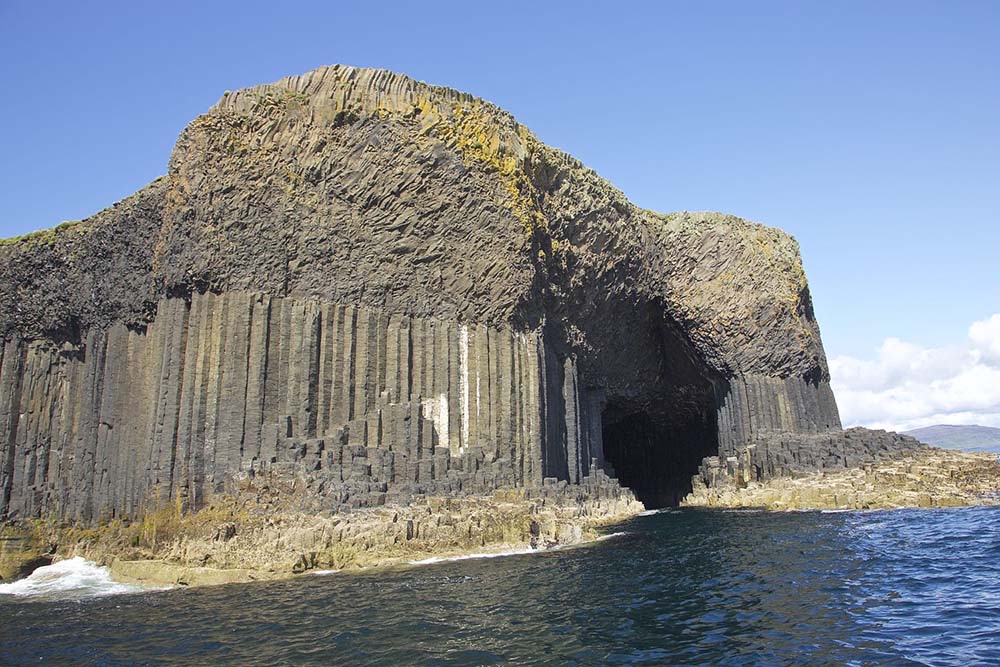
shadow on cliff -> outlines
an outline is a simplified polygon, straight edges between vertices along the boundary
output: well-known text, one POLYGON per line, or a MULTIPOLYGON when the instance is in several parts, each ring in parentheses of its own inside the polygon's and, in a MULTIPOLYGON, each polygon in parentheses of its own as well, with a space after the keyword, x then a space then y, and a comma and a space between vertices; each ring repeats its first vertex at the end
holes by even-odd
POLYGON ((704 457, 714 455, 717 451, 714 419, 706 421, 695 419, 679 422, 662 419, 658 421, 645 412, 622 414, 622 406, 610 403, 602 416, 602 436, 605 456, 621 483, 632 489, 638 498, 650 509, 677 505, 692 489, 692 478, 704 457))
MULTIPOLYGON (((700 357, 682 328, 668 315, 661 304, 653 303, 645 308, 616 313, 606 319, 618 323, 618 337, 607 340, 601 357, 610 356, 617 364, 604 364, 602 376, 610 379, 600 414, 601 436, 603 459, 609 470, 649 508, 676 506, 692 489, 692 479, 704 458, 719 454, 718 422, 716 410, 717 388, 727 384, 700 357), (614 348, 614 355, 607 355, 608 348, 614 348)), ((601 367, 601 360, 595 359, 590 367, 601 367)))

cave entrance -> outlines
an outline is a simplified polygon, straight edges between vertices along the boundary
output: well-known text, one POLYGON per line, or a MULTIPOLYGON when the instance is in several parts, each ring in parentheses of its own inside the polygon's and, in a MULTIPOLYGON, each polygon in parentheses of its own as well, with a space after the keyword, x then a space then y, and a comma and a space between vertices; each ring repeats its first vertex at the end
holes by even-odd
POLYGON ((602 436, 604 457, 623 486, 629 487, 642 502, 650 509, 677 505, 692 489, 691 479, 697 472, 703 458, 717 453, 717 437, 713 414, 689 415, 682 419, 654 418, 645 410, 630 410, 625 406, 609 403, 602 415, 602 436))

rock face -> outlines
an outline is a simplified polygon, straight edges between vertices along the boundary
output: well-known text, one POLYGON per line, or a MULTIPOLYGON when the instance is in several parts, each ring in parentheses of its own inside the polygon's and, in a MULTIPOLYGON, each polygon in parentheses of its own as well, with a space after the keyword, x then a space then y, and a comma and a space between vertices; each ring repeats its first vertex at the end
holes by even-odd
POLYGON ((743 443, 743 448, 735 456, 721 457, 707 457, 700 466, 695 485, 709 487, 734 485, 740 488, 748 483, 781 477, 794 477, 813 472, 833 472, 857 468, 876 462, 892 461, 905 455, 914 455, 930 448, 911 437, 892 432, 859 428, 821 433, 765 433, 743 443))
POLYGON ((751 451, 734 465, 722 465, 714 457, 707 460, 695 482, 693 492, 684 499, 682 505, 721 508, 763 508, 774 510, 890 509, 908 507, 954 507, 1000 504, 1000 460, 988 453, 965 453, 919 445, 905 436, 881 432, 865 433, 853 428, 855 443, 849 437, 828 439, 826 451, 830 454, 818 468, 797 466, 798 473, 775 476, 759 476, 749 461, 755 454, 751 451), (865 446, 871 439, 882 440, 879 447, 865 446), (849 450, 846 461, 834 452, 849 450))
POLYGON ((180 134, 165 177, 90 219, 0 245, 0 514, 9 519, 49 515, 82 521, 137 516, 154 503, 177 501, 195 508, 236 473, 281 468, 323 473, 331 506, 368 506, 427 493, 466 494, 513 486, 592 484, 604 470, 617 477, 649 505, 675 504, 690 488, 691 477, 706 456, 735 457, 746 444, 776 433, 839 432, 840 422, 797 245, 787 234, 726 215, 707 213, 658 214, 633 206, 620 192, 570 156, 544 145, 508 114, 478 98, 383 71, 334 66, 229 94, 180 134))
POLYGON ((131 522, 114 522, 97 530, 42 520, 31 522, 30 531, 7 528, 8 550, 0 550, 0 566, 25 569, 34 546, 36 563, 45 563, 55 557, 80 556, 109 566, 117 580, 160 585, 201 585, 288 577, 310 570, 367 568, 449 556, 535 550, 578 544, 596 538, 601 527, 628 519, 644 509, 631 492, 605 478, 588 487, 564 484, 498 490, 492 493, 455 497, 420 497, 405 505, 387 505, 330 515, 323 497, 296 477, 273 473, 252 477, 241 473, 229 491, 194 513, 169 505, 131 522), (53 553, 36 555, 47 546, 53 553))

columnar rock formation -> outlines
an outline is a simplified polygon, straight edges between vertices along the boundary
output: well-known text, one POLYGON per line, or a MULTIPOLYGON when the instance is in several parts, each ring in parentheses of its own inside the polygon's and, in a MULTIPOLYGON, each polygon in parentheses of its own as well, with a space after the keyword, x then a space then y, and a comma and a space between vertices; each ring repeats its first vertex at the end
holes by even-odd
POLYGON ((418 482, 420 491, 489 491, 502 486, 540 485, 547 476, 580 483, 601 460, 600 414, 592 393, 579 388, 574 360, 558 361, 537 334, 385 313, 373 309, 243 293, 162 299, 155 320, 141 333, 119 324, 89 332, 84 344, 53 348, 49 342, 12 340, 4 344, 0 383, 8 400, 0 417, 0 429, 15 436, 4 446, 8 514, 33 517, 43 512, 84 520, 119 513, 136 514, 149 502, 174 494, 191 505, 223 486, 228 474, 288 463, 336 472, 336 482, 353 481, 348 495, 364 505, 384 503, 388 485, 418 482))
POLYGON ((886 509, 909 507, 953 507, 1000 504, 1000 460, 988 453, 969 453, 930 447, 906 435, 855 428, 844 431, 819 434, 778 434, 759 439, 736 456, 723 459, 708 457, 694 480, 693 491, 683 501, 683 505, 728 508, 764 508, 775 510, 886 509))
POLYGON ((767 434, 835 432, 841 427, 796 242, 782 232, 728 216, 705 213, 658 214, 635 207, 618 191, 571 157, 544 145, 506 113, 477 98, 382 71, 335 66, 230 94, 181 133, 164 178, 88 220, 0 245, 0 482, 0 514, 10 519, 51 514, 86 521, 139 514, 154 502, 174 501, 194 507, 235 473, 286 466, 325 471, 339 503, 370 505, 422 493, 469 493, 503 487, 568 483, 591 489, 604 472, 616 475, 650 505, 676 503, 705 456, 733 456, 767 434))

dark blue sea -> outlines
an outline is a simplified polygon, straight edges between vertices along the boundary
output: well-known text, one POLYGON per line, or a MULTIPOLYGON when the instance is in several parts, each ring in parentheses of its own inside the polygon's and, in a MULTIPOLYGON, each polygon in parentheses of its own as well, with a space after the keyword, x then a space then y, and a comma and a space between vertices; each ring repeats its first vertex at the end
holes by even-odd
POLYGON ((304 576, 290 581, 136 593, 108 582, 102 572, 78 561, 45 581, 0 588, 0 665, 21 665, 963 665, 1000 665, 1000 508, 824 513, 781 513, 674 510, 637 518, 610 530, 623 533, 586 546, 522 555, 444 562, 362 572, 304 576))

